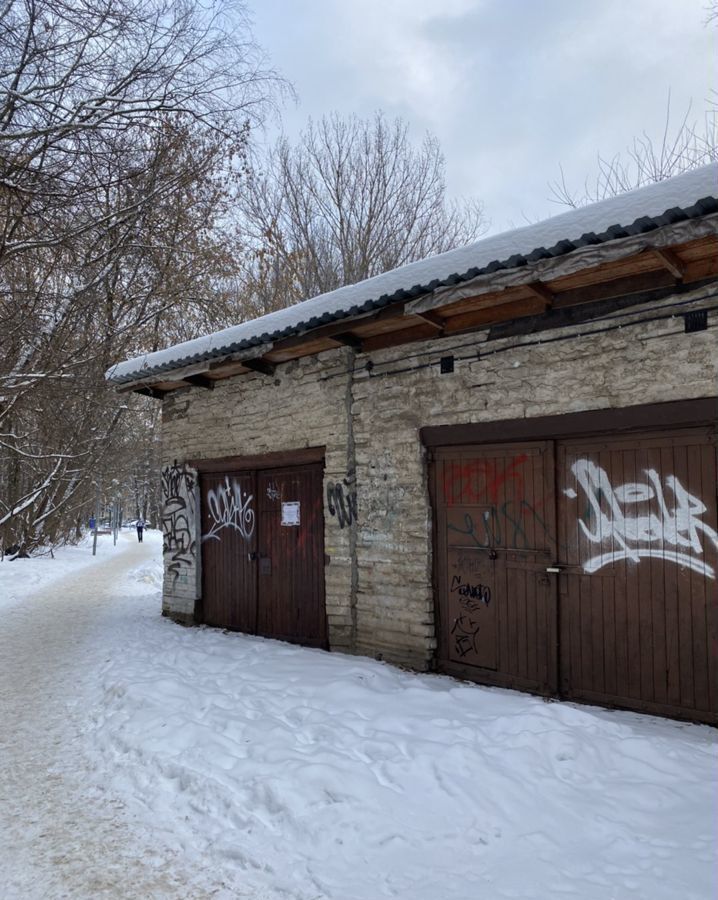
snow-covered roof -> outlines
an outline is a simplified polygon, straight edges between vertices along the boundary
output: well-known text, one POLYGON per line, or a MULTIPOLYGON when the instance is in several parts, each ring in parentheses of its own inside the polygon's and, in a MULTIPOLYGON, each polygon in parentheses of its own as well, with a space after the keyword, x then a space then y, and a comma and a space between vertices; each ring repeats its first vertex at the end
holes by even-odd
POLYGON ((718 162, 654 184, 578 209, 574 209, 538 223, 487 237, 472 244, 412 263, 371 278, 304 301, 295 305, 205 336, 122 362, 108 370, 106 378, 116 384, 131 382, 214 358, 224 356, 304 332, 336 320, 353 317, 401 300, 412 299, 440 287, 459 283, 496 270, 515 268, 540 259, 561 256, 577 248, 654 230, 660 226, 718 211, 718 162))

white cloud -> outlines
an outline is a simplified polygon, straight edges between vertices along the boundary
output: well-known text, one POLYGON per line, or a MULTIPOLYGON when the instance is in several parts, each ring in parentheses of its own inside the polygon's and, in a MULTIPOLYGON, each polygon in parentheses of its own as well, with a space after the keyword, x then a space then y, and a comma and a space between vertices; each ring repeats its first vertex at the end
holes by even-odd
POLYGON ((277 0, 264 0, 256 9, 258 36, 279 68, 298 87, 300 106, 286 111, 285 126, 295 132, 311 113, 315 117, 332 110, 367 115, 379 108, 408 120, 417 138, 428 128, 440 139, 446 157, 451 190, 483 197, 497 228, 553 213, 547 184, 562 163, 569 179, 578 185, 594 169, 597 151, 610 155, 623 149, 641 129, 660 135, 670 89, 676 124, 692 99, 695 116, 699 118, 715 81, 712 69, 717 28, 705 26, 705 0, 540 0, 354 0, 302 0, 288 5, 277 0))

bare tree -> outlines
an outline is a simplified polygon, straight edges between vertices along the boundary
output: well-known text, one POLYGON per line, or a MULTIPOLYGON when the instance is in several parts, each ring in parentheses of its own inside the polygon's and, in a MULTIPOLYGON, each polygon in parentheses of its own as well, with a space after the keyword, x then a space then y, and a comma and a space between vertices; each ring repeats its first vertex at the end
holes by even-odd
POLYGON ((648 184, 658 182, 709 163, 718 160, 718 110, 715 106, 706 110, 701 123, 692 119, 690 106, 677 126, 673 127, 671 119, 671 104, 669 95, 662 134, 655 139, 645 132, 635 138, 625 152, 606 157, 599 153, 597 160, 597 174, 586 179, 582 189, 576 190, 568 186, 562 167, 560 167, 560 178, 549 185, 553 200, 564 206, 578 207, 629 191, 648 184))
POLYGON ((241 5, 168 0, 13 0, 0 6, 0 545, 27 547, 68 533, 69 523, 89 497, 89 482, 122 443, 120 427, 126 405, 105 389, 102 373, 119 357, 188 336, 193 323, 215 319, 215 286, 230 277, 232 253, 221 224, 245 167, 250 128, 267 112, 278 83, 248 33, 241 5))
POLYGON ((241 237, 250 250, 244 288, 255 303, 255 312, 263 313, 474 240, 485 225, 481 205, 474 202, 452 202, 447 199, 444 160, 437 139, 427 135, 418 147, 411 144, 404 121, 387 122, 380 112, 370 121, 333 115, 310 124, 295 145, 282 137, 263 160, 254 160, 247 188, 238 198, 241 237))

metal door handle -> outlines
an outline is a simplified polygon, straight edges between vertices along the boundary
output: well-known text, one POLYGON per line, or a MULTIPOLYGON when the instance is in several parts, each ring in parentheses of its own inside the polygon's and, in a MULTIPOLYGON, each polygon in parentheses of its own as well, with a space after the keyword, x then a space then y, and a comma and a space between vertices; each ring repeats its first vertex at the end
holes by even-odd
POLYGON ((248 555, 248 560, 249 562, 256 561, 258 557, 258 556, 256 552, 248 552, 247 557, 248 555))

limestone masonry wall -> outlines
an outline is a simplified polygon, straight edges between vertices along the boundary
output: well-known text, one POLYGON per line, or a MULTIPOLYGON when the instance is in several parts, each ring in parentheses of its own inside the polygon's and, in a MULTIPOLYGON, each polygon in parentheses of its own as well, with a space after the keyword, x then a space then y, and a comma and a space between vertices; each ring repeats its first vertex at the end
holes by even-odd
MULTIPOLYGON (((165 463, 231 455, 250 455, 318 446, 326 446, 325 501, 326 594, 331 648, 360 652, 418 668, 429 667, 435 646, 431 546, 431 525, 426 458, 417 433, 422 426, 489 422, 711 396, 718 392, 718 351, 715 329, 685 335, 682 318, 667 318, 631 325, 635 320, 665 315, 682 296, 595 323, 488 342, 486 332, 409 345, 366 355, 343 348, 277 367, 276 376, 246 375, 223 381, 212 392, 196 388, 170 396, 164 401, 163 454, 165 463), (355 489, 359 521, 346 522, 331 501, 336 483, 348 494, 355 489), (441 375, 437 360, 450 353, 455 357, 455 372, 441 375)), ((696 292, 695 307, 706 305, 705 292, 696 292)), ((173 613, 173 597, 165 595, 166 612, 173 613)))

